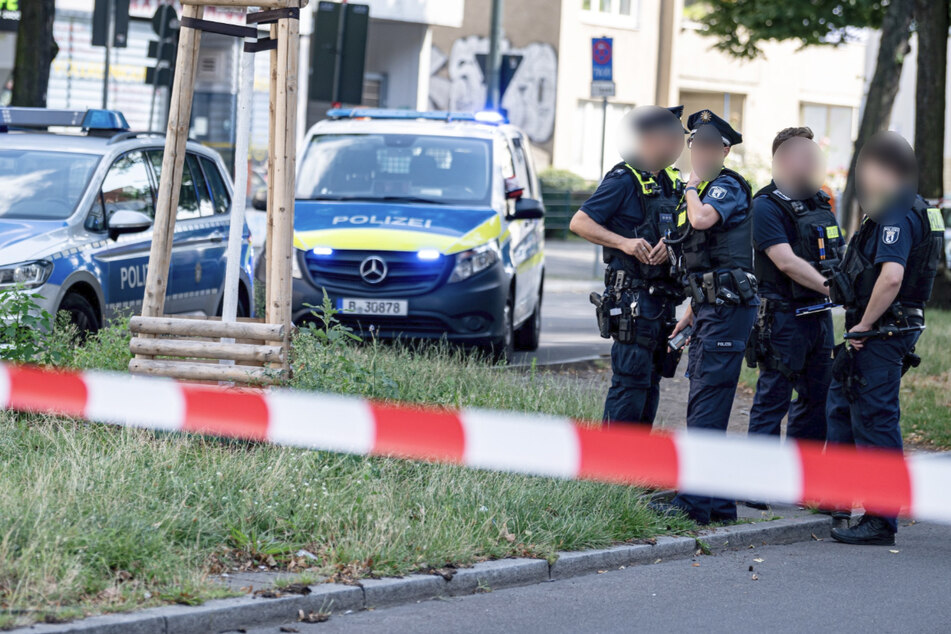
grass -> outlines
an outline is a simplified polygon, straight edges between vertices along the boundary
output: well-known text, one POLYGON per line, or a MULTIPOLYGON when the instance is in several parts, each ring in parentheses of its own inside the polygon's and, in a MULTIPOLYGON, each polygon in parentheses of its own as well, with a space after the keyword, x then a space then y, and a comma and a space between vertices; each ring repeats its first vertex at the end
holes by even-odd
MULTIPOLYGON (((922 334, 915 349, 922 359, 920 367, 910 369, 902 379, 901 398, 903 434, 907 442, 938 449, 951 449, 951 367, 948 362, 948 356, 951 349, 951 311, 930 309, 926 313, 927 329, 922 334)), ((740 380, 741 384, 755 390, 759 370, 749 368, 744 364, 740 380)), ((844 327, 842 314, 835 317, 835 340, 840 342, 844 327)))
MULTIPOLYGON (((648 510, 637 488, 469 470, 460 467, 290 449, 266 445, 109 427, 45 416, 0 411, 0 626, 74 618, 93 612, 127 610, 166 602, 195 603, 229 593, 210 576, 225 570, 268 569, 344 581, 367 576, 397 575, 509 556, 552 558, 557 551, 598 547, 664 533, 689 531, 696 527, 687 520, 662 520, 648 510), (296 555, 303 548, 317 559, 296 555)), ((295 343, 295 388, 338 391, 394 401, 508 409, 597 418, 603 396, 600 386, 564 382, 540 372, 509 372, 448 346, 413 347, 372 343, 355 345, 339 327, 303 331, 295 343)), ((68 366, 122 370, 128 361, 128 332, 120 323, 66 353, 68 366)))

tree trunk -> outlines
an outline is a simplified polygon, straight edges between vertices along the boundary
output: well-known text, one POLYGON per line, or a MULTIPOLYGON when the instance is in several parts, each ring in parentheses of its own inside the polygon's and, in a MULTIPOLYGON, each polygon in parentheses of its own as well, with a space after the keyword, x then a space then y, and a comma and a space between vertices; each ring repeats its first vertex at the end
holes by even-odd
POLYGON ((915 115, 915 135, 914 144, 919 165, 919 192, 923 197, 935 201, 943 197, 946 75, 947 69, 947 44, 949 25, 949 2, 940 0, 915 0, 915 19, 917 26, 917 65, 915 115))
POLYGON ((51 64, 58 51, 58 47, 53 38, 53 25, 55 13, 55 0, 28 0, 20 3, 21 15, 17 33, 15 60, 13 75, 14 81, 11 99, 11 106, 34 107, 45 107, 51 64))
POLYGON ((893 104, 898 90, 904 58, 910 49, 909 44, 910 30, 915 0, 892 0, 883 19, 876 66, 870 83, 863 114, 855 143, 847 181, 841 203, 843 218, 847 230, 851 231, 858 227, 860 218, 855 200, 855 165, 858 154, 867 139, 877 132, 887 129, 893 104))

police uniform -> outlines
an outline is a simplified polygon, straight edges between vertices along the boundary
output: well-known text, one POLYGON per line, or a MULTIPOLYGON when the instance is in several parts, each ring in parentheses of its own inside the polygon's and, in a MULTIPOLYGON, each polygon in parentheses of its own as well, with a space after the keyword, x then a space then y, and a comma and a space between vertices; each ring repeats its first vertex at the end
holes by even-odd
MULTIPOLYGON (((621 251, 605 247, 605 293, 599 298, 598 319, 602 336, 614 338, 611 354, 613 375, 604 406, 604 420, 614 422, 652 424, 658 407, 661 375, 674 376, 667 357, 667 338, 675 323, 675 307, 683 300, 682 292, 667 263, 655 266, 647 265, 621 251)), ((674 215, 682 189, 679 171, 672 166, 656 174, 640 170, 621 162, 608 171, 597 190, 580 208, 595 222, 625 238, 642 238, 652 245, 657 244, 673 227, 674 215)), ((680 118, 681 107, 668 109, 680 118)))
MULTIPOLYGON (((904 266, 904 276, 895 302, 872 329, 890 326, 920 326, 924 324, 924 306, 930 297, 943 245, 944 225, 940 210, 930 207, 919 197, 908 194, 904 203, 893 207, 877 221, 867 218, 853 237, 831 286, 833 299, 846 305, 846 328, 850 329, 860 322, 883 263, 894 262, 904 266)), ((828 441, 900 450, 902 446, 899 394, 901 376, 912 363, 915 343, 920 335, 919 331, 883 338, 868 338, 860 350, 838 346, 827 405, 828 441)), ((863 521, 873 519, 893 535, 897 530, 896 517, 875 517, 867 514, 863 521)))
MULTIPOLYGON (((691 302, 695 319, 689 347, 687 373, 690 382, 686 420, 688 428, 725 431, 728 424, 747 341, 756 316, 758 301, 753 273, 751 195, 749 184, 737 172, 724 168, 716 178, 698 185, 699 200, 714 207, 720 218, 711 228, 700 230, 690 227, 684 198, 678 210, 678 235, 669 242, 674 250, 676 266, 691 302)), ((736 505, 734 501, 704 496, 680 494, 673 499, 672 505, 684 511, 697 522, 730 521, 736 519, 736 505)), ((690 116, 688 126, 694 133, 703 126, 713 126, 726 142, 734 146, 742 141, 742 136, 725 121, 705 109, 690 116)))
POLYGON ((840 262, 844 249, 844 243, 826 194, 821 191, 808 200, 792 200, 771 184, 755 194, 753 202, 753 228, 754 266, 761 302, 755 328, 748 344, 747 360, 760 369, 753 405, 750 414, 749 433, 779 436, 782 419, 788 414, 786 437, 822 441, 826 439, 825 407, 832 371, 833 328, 831 311, 827 310, 796 316, 796 309, 826 303, 826 296, 799 284, 780 271, 766 253, 768 248, 781 244, 789 244, 793 252, 821 272, 829 271, 840 262), (796 399, 790 402, 793 389, 798 393, 796 399))

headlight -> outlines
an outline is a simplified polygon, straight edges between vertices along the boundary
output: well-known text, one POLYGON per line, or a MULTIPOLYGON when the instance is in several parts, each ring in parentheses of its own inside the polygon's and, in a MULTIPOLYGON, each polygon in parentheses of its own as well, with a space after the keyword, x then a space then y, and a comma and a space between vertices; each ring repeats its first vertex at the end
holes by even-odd
POLYGON ((450 283, 462 281, 490 267, 500 260, 500 255, 498 245, 494 242, 460 253, 456 255, 456 263, 448 281, 450 283))
POLYGON ((43 285, 47 280, 52 272, 53 266, 51 262, 43 260, 16 264, 0 267, 0 288, 5 288, 18 286, 27 289, 32 289, 43 285))

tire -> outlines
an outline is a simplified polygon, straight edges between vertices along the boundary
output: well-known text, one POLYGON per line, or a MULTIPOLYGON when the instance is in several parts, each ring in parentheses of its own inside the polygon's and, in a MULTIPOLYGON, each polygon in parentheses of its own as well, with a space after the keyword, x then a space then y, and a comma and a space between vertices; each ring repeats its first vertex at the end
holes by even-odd
MULTIPOLYGON (((246 289, 242 284, 239 288, 236 317, 241 318, 250 317, 250 308, 246 289)), ((217 317, 223 317, 223 293, 222 298, 219 302, 216 314, 217 317)))
POLYGON ((516 350, 525 351, 535 351, 539 347, 541 330, 541 312, 543 292, 540 287, 535 309, 528 319, 515 331, 514 346, 516 350))
POLYGON ((515 335, 513 321, 512 299, 509 299, 506 303, 504 308, 502 317, 505 326, 503 336, 492 343, 490 347, 492 360, 497 363, 509 363, 514 353, 514 345, 515 335))
POLYGON ((70 292, 65 295, 59 307, 59 311, 66 311, 70 316, 70 321, 76 328, 80 338, 84 338, 90 334, 93 334, 100 329, 100 320, 96 310, 92 304, 83 296, 74 292, 70 292))

